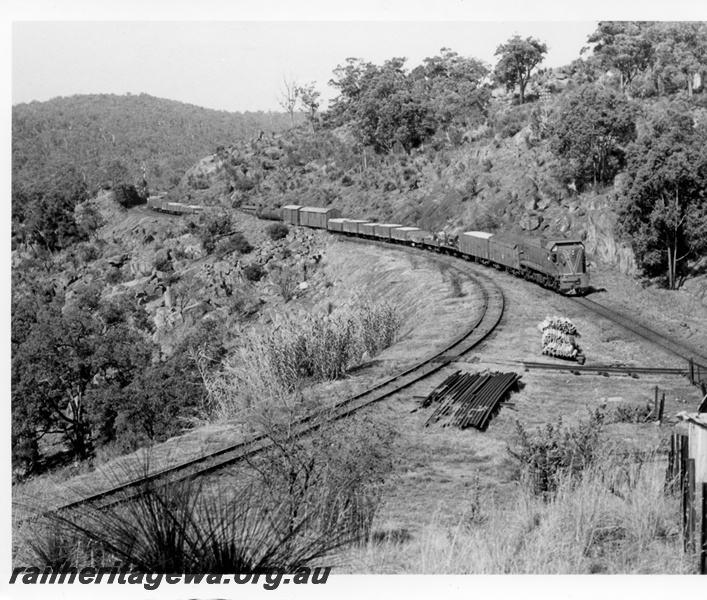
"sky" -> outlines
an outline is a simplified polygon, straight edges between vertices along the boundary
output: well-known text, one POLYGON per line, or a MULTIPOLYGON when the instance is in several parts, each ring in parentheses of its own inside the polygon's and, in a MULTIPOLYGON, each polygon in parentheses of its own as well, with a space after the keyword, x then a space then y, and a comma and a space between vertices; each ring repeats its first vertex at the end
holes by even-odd
MULTIPOLYGON (((542 66, 557 67, 577 59, 599 17, 628 18, 637 5, 616 0, 596 0, 579 9, 566 2, 503 0, 481 2, 470 0, 361 0, 344 2, 260 0, 200 1, 124 0, 112 4, 74 0, 9 0, 9 19, 11 66, 11 103, 45 101, 58 96, 103 93, 143 93, 215 109, 233 111, 282 110, 278 103, 285 79, 302 84, 315 81, 325 103, 337 94, 328 84, 333 70, 351 56, 378 64, 392 57, 406 57, 411 69, 446 46, 463 56, 471 56, 495 65, 497 47, 513 35, 533 36, 548 44, 549 51, 542 66)), ((676 0, 670 3, 642 0, 639 13, 645 18, 689 18, 702 3, 676 0)))
POLYGON ((160 22, 20 22, 13 25, 12 66, 12 102, 44 101, 57 96, 97 93, 132 94, 143 93, 215 109, 232 111, 281 110, 277 101, 285 78, 302 83, 315 82, 327 101, 337 92, 327 84, 335 67, 350 57, 362 58, 377 64, 396 56, 407 57, 410 69, 447 47, 464 56, 473 56, 494 65, 497 46, 516 33, 524 37, 533 36, 547 43, 549 49, 544 66, 560 66, 576 59, 588 36, 597 26, 591 21, 546 23, 542 22, 313 22, 160 22))

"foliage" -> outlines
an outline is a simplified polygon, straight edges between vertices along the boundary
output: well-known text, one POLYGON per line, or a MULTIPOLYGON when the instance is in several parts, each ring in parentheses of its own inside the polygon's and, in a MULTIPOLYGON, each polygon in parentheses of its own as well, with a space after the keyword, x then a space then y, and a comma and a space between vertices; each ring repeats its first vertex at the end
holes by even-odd
POLYGON ((359 143, 373 147, 378 152, 390 153, 397 147, 409 152, 441 133, 450 141, 453 128, 468 126, 483 119, 490 94, 480 85, 489 70, 479 61, 472 58, 463 58, 445 47, 440 56, 428 59, 410 73, 405 69, 405 58, 393 58, 378 66, 359 59, 348 59, 345 66, 339 65, 334 71, 335 78, 328 83, 340 92, 330 108, 329 123, 335 125, 348 124, 359 143))
POLYGON ((598 458, 600 437, 605 415, 598 409, 590 414, 588 420, 571 427, 563 428, 561 417, 556 424, 551 423, 531 434, 517 421, 516 426, 516 439, 513 447, 508 446, 508 452, 517 465, 518 473, 535 495, 550 497, 556 492, 563 478, 576 475, 591 466, 598 458))
POLYGON ((641 265, 651 274, 667 271, 669 288, 675 289, 679 277, 685 270, 685 260, 707 250, 707 155, 707 128, 704 123, 696 123, 695 117, 683 102, 676 101, 663 108, 658 107, 651 115, 639 138, 628 150, 626 176, 622 184, 619 217, 619 229, 631 244, 641 265))
POLYGON ((321 93, 315 89, 315 83, 311 81, 311 83, 298 87, 297 92, 303 111, 312 125, 314 125, 317 111, 320 106, 320 99, 321 93))
POLYGON ((200 241, 204 250, 207 254, 211 254, 215 249, 218 240, 233 233, 233 218, 231 212, 213 209, 208 209, 199 214, 196 224, 196 235, 200 241))
POLYGON ((244 266, 243 272, 244 276, 250 281, 257 282, 265 276, 265 272, 261 265, 255 263, 244 266))
POLYGON ((574 182, 579 190, 588 184, 611 183, 615 175, 624 167, 626 147, 636 136, 637 107, 622 95, 614 91, 594 85, 587 85, 565 95, 549 128, 550 148, 557 158, 560 166, 559 176, 566 182, 574 182))
POLYGON ((12 360, 12 396, 13 420, 18 426, 13 429, 13 459, 16 465, 33 466, 38 441, 47 434, 54 434, 70 445, 72 454, 81 459, 90 456, 93 450, 94 431, 92 419, 97 397, 126 388, 145 364, 151 360, 152 346, 146 336, 150 329, 144 311, 123 296, 108 301, 100 299, 100 289, 90 285, 64 304, 59 296, 48 303, 38 306, 33 324, 27 327, 16 340, 12 360), (20 452, 22 448, 30 450, 29 457, 20 452))
POLYGON ((374 303, 363 300, 345 309, 328 315, 301 314, 285 318, 262 330, 249 332, 243 339, 236 355, 230 360, 226 369, 225 378, 231 391, 231 400, 243 408, 258 406, 266 399, 283 397, 312 383, 340 378, 367 356, 372 358, 394 342, 400 327, 400 319, 395 308, 386 303, 374 303))
POLYGON ((13 181, 23 187, 42 181, 41 193, 49 193, 52 188, 49 184, 52 175, 69 166, 82 175, 90 194, 105 184, 142 185, 142 166, 152 189, 165 189, 176 184, 190 167, 219 145, 231 144, 234 140, 250 138, 263 130, 280 131, 291 126, 289 117, 281 113, 228 113, 157 98, 144 94, 119 96, 102 93, 98 95, 80 95, 12 106, 12 159, 13 181))
POLYGON ((593 44, 593 52, 595 56, 599 57, 600 63, 605 69, 615 68, 619 72, 621 89, 625 89, 637 75, 647 69, 652 59, 653 48, 646 34, 650 24, 646 22, 603 21, 599 23, 596 31, 588 37, 588 41, 593 44))
POLYGON ((288 235, 289 229, 285 223, 277 222, 270 225, 266 228, 266 232, 272 241, 276 241, 284 239, 288 235))
POLYGON ((690 97, 693 92, 693 82, 695 74, 704 72, 704 68, 707 63, 707 25, 703 22, 660 22, 652 25, 648 33, 648 37, 652 44, 654 60, 653 70, 659 82, 659 86, 662 91, 674 89, 685 89, 690 97))
POLYGON ((533 69, 543 61, 543 55, 547 53, 547 45, 534 38, 529 37, 524 40, 519 35, 515 35, 504 44, 498 46, 495 55, 501 57, 494 70, 495 77, 500 83, 505 84, 508 90, 514 90, 517 84, 519 88, 520 104, 525 102, 525 89, 533 69))
POLYGON ((95 218, 77 225, 75 210, 88 199, 86 186, 76 171, 70 171, 58 178, 53 178, 45 183, 37 182, 32 186, 23 187, 19 182, 13 182, 12 197, 13 242, 39 244, 51 252, 57 251, 67 247, 73 243, 87 239, 99 223, 95 218))

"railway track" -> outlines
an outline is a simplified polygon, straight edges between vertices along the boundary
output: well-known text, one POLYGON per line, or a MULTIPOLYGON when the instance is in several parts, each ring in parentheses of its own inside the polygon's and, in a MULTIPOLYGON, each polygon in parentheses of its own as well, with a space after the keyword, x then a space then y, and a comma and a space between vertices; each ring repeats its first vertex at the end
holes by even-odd
MULTIPOLYGON (((304 416, 295 422, 292 433, 296 436, 305 436, 315 431, 324 422, 345 418, 360 410, 383 400, 407 388, 438 371, 459 358, 483 341, 496 327, 502 318, 505 300, 500 287, 490 278, 451 257, 433 254, 429 259, 446 264, 448 268, 480 283, 484 299, 484 307, 480 316, 442 350, 428 357, 422 361, 360 393, 342 400, 327 412, 304 416)), ((142 478, 130 481, 55 507, 52 512, 74 509, 87 504, 103 509, 125 502, 139 495, 145 486, 204 476, 239 462, 268 448, 273 443, 267 436, 261 435, 161 470, 153 472, 142 478)), ((395 248, 399 251, 418 253, 413 248, 395 248)))
POLYGON ((635 321, 627 316, 585 297, 571 297, 571 299, 585 308, 607 319, 640 337, 657 345, 676 356, 703 365, 707 368, 707 357, 700 353, 700 351, 688 344, 676 341, 663 334, 635 321))

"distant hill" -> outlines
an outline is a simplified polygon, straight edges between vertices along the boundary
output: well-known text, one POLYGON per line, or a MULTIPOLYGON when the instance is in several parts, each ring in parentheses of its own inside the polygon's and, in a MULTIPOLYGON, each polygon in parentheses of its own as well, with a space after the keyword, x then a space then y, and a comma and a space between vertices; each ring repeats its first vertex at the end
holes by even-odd
POLYGON ((61 180, 68 170, 80 173, 91 192, 109 183, 141 183, 143 164, 150 189, 167 188, 176 185, 186 170, 205 155, 215 152, 218 147, 264 133, 278 132, 290 126, 289 116, 283 113, 259 112, 233 113, 208 109, 142 94, 125 96, 102 94, 98 95, 78 95, 12 106, 12 134, 13 184, 27 190, 47 189, 61 180))

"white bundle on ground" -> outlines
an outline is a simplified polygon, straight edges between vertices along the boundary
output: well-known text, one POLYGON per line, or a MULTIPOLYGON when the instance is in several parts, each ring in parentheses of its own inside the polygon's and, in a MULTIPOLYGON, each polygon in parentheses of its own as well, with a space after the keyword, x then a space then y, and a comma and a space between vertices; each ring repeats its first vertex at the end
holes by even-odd
POLYGON ((568 319, 564 317, 560 317, 555 315, 556 316, 546 316, 543 322, 538 325, 538 329, 541 331, 545 331, 547 329, 554 329, 560 332, 566 333, 570 335, 576 335, 577 331, 575 325, 568 319))
POLYGON ((576 326, 568 319, 563 317, 553 316, 547 316, 542 323, 538 324, 538 328, 542 333, 542 353, 548 355, 571 359, 577 359, 580 355, 580 349, 574 337, 577 333, 576 326))

